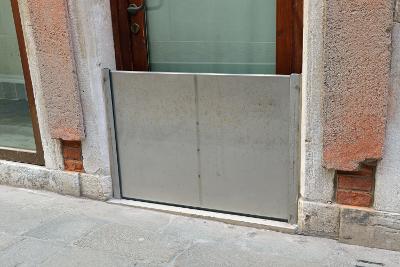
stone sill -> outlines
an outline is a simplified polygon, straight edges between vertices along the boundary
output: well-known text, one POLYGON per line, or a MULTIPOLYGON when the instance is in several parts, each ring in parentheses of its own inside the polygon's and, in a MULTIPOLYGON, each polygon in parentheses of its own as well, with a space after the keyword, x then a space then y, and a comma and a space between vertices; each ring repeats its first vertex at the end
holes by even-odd
POLYGON ((183 216, 198 218, 215 221, 223 222, 229 224, 273 231, 291 234, 295 234, 297 231, 297 225, 293 225, 288 223, 270 220, 263 219, 244 216, 234 215, 216 212, 187 208, 178 207, 174 206, 150 203, 139 201, 130 200, 122 199, 112 199, 106 202, 111 204, 127 206, 144 209, 157 211, 183 216))

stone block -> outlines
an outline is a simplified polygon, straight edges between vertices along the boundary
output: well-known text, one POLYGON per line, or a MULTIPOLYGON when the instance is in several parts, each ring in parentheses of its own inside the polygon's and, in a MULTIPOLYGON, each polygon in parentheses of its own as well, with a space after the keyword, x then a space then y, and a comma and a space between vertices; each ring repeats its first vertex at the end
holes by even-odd
POLYGON ((323 116, 322 112, 323 98, 323 90, 324 82, 323 78, 324 58, 324 25, 326 4, 325 1, 304 1, 304 46, 303 71, 302 80, 301 145, 301 169, 300 192, 301 196, 305 199, 320 202, 324 202, 331 201, 334 194, 334 179, 335 171, 322 168, 323 140, 322 132, 323 134, 322 122, 323 116))
POLYGON ((339 239, 341 242, 353 245, 358 245, 400 251, 400 214, 394 213, 381 212, 367 209, 356 209, 348 207, 341 207, 340 218, 340 222, 339 239))
POLYGON ((301 199, 299 202, 299 217, 298 221, 300 233, 308 235, 312 235, 323 236, 333 238, 337 238, 339 231, 339 214, 340 210, 337 205, 306 201, 301 199))
POLYGON ((38 189, 40 190, 45 189, 48 183, 48 175, 49 171, 42 167, 12 162, 0 161, 0 184, 13 186, 18 187, 22 187, 32 189, 38 189))
MULTIPOLYGON (((387 133, 385 139, 385 146, 383 158, 378 164, 377 168, 376 177, 374 208, 382 211, 400 213, 400 170, 399 166, 400 158, 400 140, 399 136, 400 128, 400 23, 394 23, 392 38, 392 83, 389 101, 388 112, 387 133)), ((396 5, 400 6, 400 0, 398 0, 396 5)))
POLYGON ((372 197, 371 193, 367 192, 356 191, 352 191, 338 190, 337 195, 336 193, 337 198, 336 200, 338 204, 349 205, 363 207, 370 207, 372 203, 372 197))
POLYGON ((41 190, 46 190, 62 194, 76 196, 80 196, 80 191, 79 174, 77 173, 53 170, 49 170, 43 167, 38 166, 6 161, 0 161, 0 184, 18 187, 41 190))
POLYGON ((112 196, 112 186, 111 177, 109 176, 101 176, 83 173, 80 176, 80 182, 81 192, 82 196, 93 199, 100 200, 107 200, 111 198, 112 196))
POLYGON ((49 181, 45 187, 44 189, 58 193, 62 194, 75 196, 78 197, 80 196, 80 190, 79 173, 71 172, 57 171, 53 171, 49 172, 49 181))

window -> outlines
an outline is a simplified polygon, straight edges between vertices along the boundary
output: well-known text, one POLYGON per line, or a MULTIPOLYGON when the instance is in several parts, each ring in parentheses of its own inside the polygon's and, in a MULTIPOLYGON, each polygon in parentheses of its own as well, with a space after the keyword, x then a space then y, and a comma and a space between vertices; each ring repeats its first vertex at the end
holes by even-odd
POLYGON ((4 159, 9 160, 35 164, 43 164, 43 155, 34 102, 34 99, 28 64, 17 1, 0 1, 0 105, 0 159, 4 159))
POLYGON ((257 74, 288 74, 301 72, 303 0, 249 0, 245 1, 237 0, 111 0, 117 66, 119 70, 126 70, 174 72, 191 72, 257 74), (130 15, 127 10, 130 5, 140 6, 145 2, 146 8, 130 15))
POLYGON ((157 8, 156 1, 147 0, 147 11, 149 58, 150 67, 151 71, 174 72, 224 73, 263 74, 275 74, 276 20, 276 0, 252 0, 248 1, 238 0, 207 0, 203 1, 193 0, 167 0, 157 8))

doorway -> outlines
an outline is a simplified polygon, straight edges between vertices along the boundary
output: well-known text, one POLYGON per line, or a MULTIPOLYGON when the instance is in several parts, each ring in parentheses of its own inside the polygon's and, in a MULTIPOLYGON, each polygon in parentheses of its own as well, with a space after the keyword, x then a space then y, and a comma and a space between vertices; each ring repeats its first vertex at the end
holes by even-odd
POLYGON ((302 2, 285 0, 252 0, 248 2, 228 0, 161 0, 131 1, 112 1, 113 23, 117 64, 120 71, 110 71, 109 76, 112 104, 110 110, 114 123, 118 178, 115 182, 114 192, 117 197, 253 216, 291 222, 295 222, 297 207, 299 114, 300 76, 291 73, 301 72, 301 41, 297 37, 302 31, 297 16, 302 17, 302 2))

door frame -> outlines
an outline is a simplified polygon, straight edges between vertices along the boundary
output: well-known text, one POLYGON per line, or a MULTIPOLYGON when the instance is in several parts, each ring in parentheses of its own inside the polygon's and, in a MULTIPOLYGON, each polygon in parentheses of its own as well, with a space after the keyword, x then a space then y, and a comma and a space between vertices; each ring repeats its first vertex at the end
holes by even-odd
POLYGON ((11 0, 11 4, 13 16, 17 37, 21 61, 25 83, 26 92, 28 100, 30 114, 31 118, 34 137, 36 147, 36 151, 32 151, 20 149, 4 147, 0 147, 0 159, 4 160, 27 163, 31 164, 40 165, 44 165, 44 156, 39 127, 36 108, 35 101, 28 60, 22 26, 19 8, 17 0, 11 0))
MULTIPOLYGON (((130 3, 134 3, 139 6, 146 0, 110 0, 114 40, 116 64, 117 70, 132 71, 147 71, 149 67, 148 62, 148 57, 147 36, 145 30, 146 20, 144 12, 140 12, 133 18, 129 18, 126 10, 130 3), (135 41, 131 37, 130 25, 125 22, 129 20, 140 25, 140 30, 135 41)), ((303 12, 304 0, 277 0, 276 21, 276 74, 287 75, 294 73, 302 73, 303 20, 303 12)))
POLYGON ((303 16, 304 0, 277 0, 276 32, 276 74, 280 74, 289 75, 293 73, 302 74, 302 61, 303 39, 303 16))

